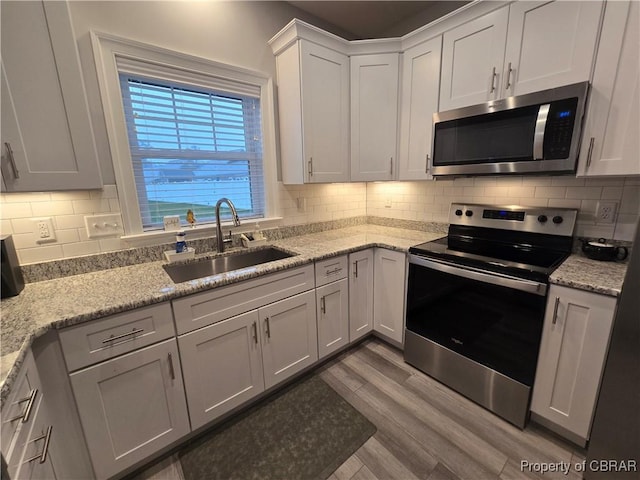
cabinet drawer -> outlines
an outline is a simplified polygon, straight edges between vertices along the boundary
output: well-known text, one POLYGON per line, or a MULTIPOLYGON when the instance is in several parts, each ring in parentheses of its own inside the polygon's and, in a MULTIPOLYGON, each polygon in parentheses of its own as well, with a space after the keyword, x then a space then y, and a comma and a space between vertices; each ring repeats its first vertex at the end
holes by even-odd
POLYGON ((341 256, 315 262, 315 276, 316 286, 321 286, 340 279, 346 278, 348 273, 348 262, 346 254, 341 256))
POLYGON ((29 350, 24 359, 23 364, 2 410, 1 438, 3 455, 8 463, 12 463, 14 456, 20 458, 21 450, 20 445, 24 443, 24 439, 31 428, 36 408, 42 394, 40 382, 33 357, 29 350))
POLYGON ((223 320, 314 288, 313 265, 302 266, 262 277, 196 294, 172 302, 178 334, 182 334, 223 320))
POLYGON ((142 308, 64 329, 60 331, 60 340, 69 372, 140 348, 168 338, 175 335, 171 305, 167 302, 160 304, 142 308))

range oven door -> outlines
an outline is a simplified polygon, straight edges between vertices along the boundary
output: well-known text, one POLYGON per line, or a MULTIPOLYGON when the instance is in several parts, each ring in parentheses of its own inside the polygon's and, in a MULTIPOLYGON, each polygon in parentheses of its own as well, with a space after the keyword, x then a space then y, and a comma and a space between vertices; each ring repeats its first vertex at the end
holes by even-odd
POLYGON ((531 387, 534 379, 542 330, 546 299, 546 284, 455 265, 410 254, 406 309, 405 360, 515 424, 523 428, 527 418, 531 387))

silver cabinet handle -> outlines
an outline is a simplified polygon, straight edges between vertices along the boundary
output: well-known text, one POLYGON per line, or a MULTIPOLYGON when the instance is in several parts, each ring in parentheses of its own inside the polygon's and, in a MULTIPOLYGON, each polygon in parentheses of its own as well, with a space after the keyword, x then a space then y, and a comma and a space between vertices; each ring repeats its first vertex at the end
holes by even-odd
POLYGON ((429 164, 430 156, 431 155, 427 154, 425 156, 425 173, 428 174, 429 170, 429 164))
POLYGON ((594 147, 595 137, 591 137, 590 140, 587 157, 587 168, 589 168, 591 164, 593 149, 594 147))
POLYGON ((13 151, 9 142, 5 142, 5 146, 7 150, 8 158, 11 165, 15 180, 20 178, 16 163, 15 162, 13 151))
POLYGON ((170 353, 169 351, 168 356, 169 369, 171 380, 175 380, 175 372, 172 357, 171 351, 170 353))
POLYGON ((313 175, 313 163, 312 165, 313 160, 311 156, 310 159, 308 162, 308 173, 310 177, 313 175))
POLYGON ((258 344, 257 326, 257 323, 255 322, 253 322, 253 338, 256 345, 258 344))
POLYGON ((557 316, 560 299, 561 298, 557 296, 556 295, 555 300, 553 315, 552 325, 555 325, 557 322, 557 316))
POLYGON ((541 160, 544 156, 544 140, 546 125, 550 108, 550 104, 540 105, 535 126, 533 142, 533 160, 541 160))
POLYGON ((506 76, 506 82, 505 89, 508 90, 510 89, 511 85, 510 79, 512 71, 512 64, 513 63, 509 62, 507 71, 506 76))
POLYGON ((32 409, 35 399, 39 390, 33 388, 30 392, 29 396, 15 402, 17 404, 28 402, 25 409, 23 413, 4 421, 3 423, 11 423, 15 421, 20 419, 22 423, 28 422, 32 409))
POLYGON ((326 307, 325 300, 325 296, 321 297, 321 310, 322 314, 326 314, 326 307))
POLYGON ((270 333, 270 328, 269 317, 266 317, 265 320, 266 328, 266 332, 267 336, 269 339, 271 338, 270 333))
POLYGON ((22 463, 31 463, 32 461, 39 460, 40 465, 41 464, 45 463, 47 456, 51 438, 53 426, 49 426, 46 433, 30 441, 32 442, 36 442, 43 439, 45 440, 42 452, 41 453, 30 458, 22 463))
POLYGON ((118 340, 134 335, 144 332, 144 329, 135 329, 135 327, 132 331, 127 333, 116 336, 111 335, 110 337, 102 341, 103 344, 118 340))
POLYGON ((390 157, 390 175, 393 175, 393 157, 390 157))
POLYGON ((354 277, 357 278, 358 276, 358 261, 355 261, 353 265, 354 265, 354 277))
POLYGON ((325 276, 327 276, 339 273, 342 269, 341 267, 337 267, 331 270, 327 270, 325 273, 325 276))
POLYGON ((496 75, 496 67, 494 66, 492 70, 491 85, 490 93, 493 93, 496 89, 495 85, 496 75))

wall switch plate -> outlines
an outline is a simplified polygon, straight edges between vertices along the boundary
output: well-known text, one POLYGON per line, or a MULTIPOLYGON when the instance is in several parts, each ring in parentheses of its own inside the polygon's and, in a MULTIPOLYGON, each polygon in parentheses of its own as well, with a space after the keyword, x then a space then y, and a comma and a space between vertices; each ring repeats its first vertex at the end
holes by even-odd
POLYGON ((181 228, 179 215, 172 215, 170 216, 164 216, 163 218, 164 230, 167 231, 173 231, 180 230, 181 228))
POLYGON ((34 232, 36 239, 36 243, 43 243, 52 242, 56 241, 55 229, 54 228, 51 217, 45 217, 43 218, 37 218, 33 219, 34 225, 34 232))
POLYGON ((392 206, 392 198, 393 197, 389 196, 387 198, 386 196, 385 202, 384 204, 385 208, 391 208, 392 206))
POLYGON ((110 237, 122 235, 124 234, 121 217, 121 214, 100 214, 98 215, 89 215, 84 217, 85 225, 88 238, 92 239, 110 237))
POLYGON ((596 222, 601 224, 605 223, 609 224, 614 223, 616 215, 617 202, 613 201, 602 201, 602 200, 598 202, 596 212, 596 222))
POLYGON ((302 213, 306 212, 307 207, 306 206, 306 198, 304 197, 298 197, 296 200, 297 210, 302 213))

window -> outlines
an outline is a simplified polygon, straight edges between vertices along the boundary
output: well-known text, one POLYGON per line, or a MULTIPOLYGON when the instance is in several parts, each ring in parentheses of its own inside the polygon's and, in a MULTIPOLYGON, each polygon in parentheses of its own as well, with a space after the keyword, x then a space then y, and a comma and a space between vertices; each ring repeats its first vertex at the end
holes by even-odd
MULTIPOLYGON (((275 152, 274 100, 272 79, 266 74, 93 31, 91 35, 124 226, 126 235, 132 238, 162 229, 164 215, 179 215, 182 223, 186 225, 186 211, 194 210, 198 226, 215 220, 215 202, 225 196, 233 202, 241 218, 254 219, 277 215, 275 152)), ((223 220, 227 219, 228 206, 223 204, 223 220)))
MULTIPOLYGON (((183 222, 188 209, 194 210, 198 221, 212 221, 215 217, 215 202, 223 196, 232 200, 241 218, 263 217, 264 212, 259 90, 253 96, 210 90, 120 74, 120 82, 139 207, 144 231, 162 227, 164 215, 180 215, 183 222)), ((223 212, 228 208, 224 203, 223 212)))

